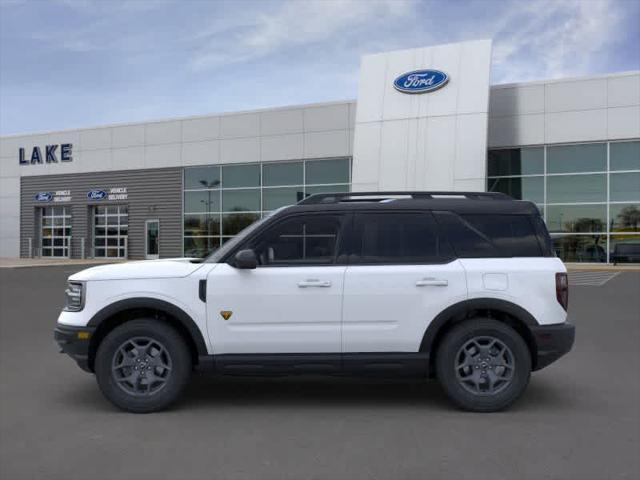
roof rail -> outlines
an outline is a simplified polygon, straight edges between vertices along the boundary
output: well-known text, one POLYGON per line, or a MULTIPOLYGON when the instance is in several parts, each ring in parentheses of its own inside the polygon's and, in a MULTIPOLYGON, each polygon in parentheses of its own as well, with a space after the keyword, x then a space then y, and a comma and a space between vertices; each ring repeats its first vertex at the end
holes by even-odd
POLYGON ((380 201, 402 196, 409 197, 413 199, 436 199, 442 197, 465 197, 471 199, 513 200, 508 195, 498 192, 467 192, 445 191, 384 191, 382 192, 354 192, 332 193, 320 193, 311 195, 298 202, 298 205, 325 204, 338 203, 342 201, 380 201))

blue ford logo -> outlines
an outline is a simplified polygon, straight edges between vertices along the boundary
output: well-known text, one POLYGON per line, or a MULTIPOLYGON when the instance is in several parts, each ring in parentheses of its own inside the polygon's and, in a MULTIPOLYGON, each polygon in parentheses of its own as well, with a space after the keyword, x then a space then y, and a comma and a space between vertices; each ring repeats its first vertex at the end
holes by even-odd
POLYGON ((396 90, 405 93, 423 93, 436 90, 444 86, 448 82, 449 78, 447 74, 438 70, 417 70, 402 74, 394 80, 394 86, 396 90))
POLYGON ((41 202, 47 202, 52 200, 53 196, 54 195, 50 192, 38 192, 35 196, 35 200, 41 202))
POLYGON ((87 193, 87 195, 88 199, 93 200, 102 200, 106 198, 108 194, 104 191, 100 190, 92 190, 87 193))

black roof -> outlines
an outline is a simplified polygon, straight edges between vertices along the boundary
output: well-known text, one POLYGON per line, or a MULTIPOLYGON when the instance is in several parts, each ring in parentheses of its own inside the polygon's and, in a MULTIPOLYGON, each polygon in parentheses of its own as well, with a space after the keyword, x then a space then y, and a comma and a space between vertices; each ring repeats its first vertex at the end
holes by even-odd
POLYGON ((287 214, 293 211, 321 211, 392 210, 408 210, 451 211, 462 214, 501 214, 538 215, 539 211, 533 202, 516 200, 502 193, 484 192, 427 192, 393 191, 391 192, 369 192, 325 193, 315 194, 286 209, 287 214))

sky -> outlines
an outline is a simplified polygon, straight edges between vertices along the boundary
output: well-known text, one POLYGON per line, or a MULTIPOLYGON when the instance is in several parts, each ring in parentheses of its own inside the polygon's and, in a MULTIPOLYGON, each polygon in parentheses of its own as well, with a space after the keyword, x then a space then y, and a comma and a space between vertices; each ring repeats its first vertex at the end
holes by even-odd
POLYGON ((356 99, 360 58, 363 54, 493 37, 492 84, 635 70, 640 70, 640 0, 479 0, 475 1, 361 0, 217 1, 195 0, 0 0, 0 134, 26 133, 319 102, 356 99))

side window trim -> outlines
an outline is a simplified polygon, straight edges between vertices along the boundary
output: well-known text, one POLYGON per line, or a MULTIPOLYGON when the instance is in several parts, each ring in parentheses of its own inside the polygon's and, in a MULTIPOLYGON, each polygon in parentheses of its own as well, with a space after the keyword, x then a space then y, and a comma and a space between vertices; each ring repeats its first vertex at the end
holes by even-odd
POLYGON ((347 256, 349 266, 397 266, 420 265, 447 265, 457 260, 458 258, 448 239, 441 228, 431 210, 419 209, 401 210, 372 210, 356 211, 352 215, 351 227, 349 231, 350 235, 349 253, 347 256), (449 248, 450 254, 448 257, 443 256, 437 260, 417 262, 386 261, 368 262, 360 262, 359 256, 356 252, 356 234, 358 217, 369 214, 381 215, 385 214, 389 215, 414 214, 424 215, 431 220, 431 223, 438 237, 438 243, 446 243, 449 248))
POLYGON ((245 249, 254 241, 270 231, 274 228, 277 228, 286 222, 299 217, 324 216, 330 216, 341 219, 340 226, 337 234, 335 251, 331 263, 316 263, 290 264, 284 263, 268 265, 258 265, 257 268, 275 268, 323 266, 330 267, 346 265, 346 261, 338 263, 338 255, 347 230, 350 214, 340 211, 338 212, 300 212, 292 213, 282 217, 267 225, 249 237, 233 251, 229 255, 225 260, 228 262, 232 261, 238 251, 245 249))

